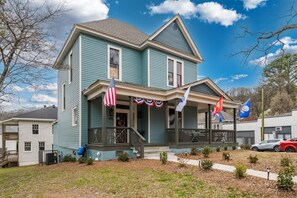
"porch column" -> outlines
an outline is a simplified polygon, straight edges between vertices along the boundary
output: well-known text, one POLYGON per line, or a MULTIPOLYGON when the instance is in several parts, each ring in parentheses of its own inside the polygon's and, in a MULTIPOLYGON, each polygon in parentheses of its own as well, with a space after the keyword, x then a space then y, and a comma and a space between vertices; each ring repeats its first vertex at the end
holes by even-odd
POLYGON ((104 104, 104 93, 102 96, 102 143, 103 145, 106 144, 106 131, 107 133, 106 128, 106 106, 104 104))
MULTIPOLYGON (((175 144, 178 145, 179 141, 179 133, 178 118, 178 113, 179 112, 175 111, 175 118, 174 122, 175 126, 175 144)), ((175 108, 175 110, 179 102, 179 99, 176 99, 175 108)))
POLYGON ((208 118, 209 132, 209 143, 213 142, 212 141, 212 129, 211 131, 212 127, 212 119, 211 110, 211 106, 212 105, 208 104, 208 118))
POLYGON ((209 113, 205 112, 205 129, 208 129, 208 114, 209 113))
POLYGON ((168 121, 169 123, 168 118, 168 111, 167 113, 168 107, 168 103, 166 102, 164 102, 165 113, 164 117, 165 115, 165 127, 164 125, 165 133, 165 137, 164 135, 165 139, 164 141, 166 146, 167 144, 168 146, 168 135, 169 135, 167 130, 166 130, 168 127, 168 121))
POLYGON ((236 143, 236 132, 237 134, 236 129, 237 131, 236 124, 237 124, 236 121, 236 108, 233 108, 233 115, 234 127, 233 125, 234 129, 234 143, 236 143))
POLYGON ((130 127, 133 128, 134 128, 134 114, 132 113, 134 113, 133 98, 134 97, 129 96, 129 111, 130 123, 130 127))

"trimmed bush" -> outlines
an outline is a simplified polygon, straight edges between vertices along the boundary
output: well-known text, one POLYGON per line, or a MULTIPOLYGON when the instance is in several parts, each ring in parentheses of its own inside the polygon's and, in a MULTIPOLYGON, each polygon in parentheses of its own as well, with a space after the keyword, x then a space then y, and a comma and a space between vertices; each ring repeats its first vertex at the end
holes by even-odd
POLYGON ((282 167, 291 166, 292 164, 292 160, 291 159, 287 157, 283 157, 280 162, 280 164, 282 167))
POLYGON ((201 163, 201 167, 205 170, 211 170, 213 165, 213 162, 210 160, 202 160, 201 163))
POLYGON ((221 149, 219 145, 216 149, 217 152, 220 152, 221 149))
POLYGON ((232 150, 236 150, 236 145, 232 145, 232 150))
POLYGON ((248 158, 249 162, 254 164, 257 163, 258 159, 257 155, 253 156, 251 154, 248 158))
POLYGON ((243 164, 238 164, 240 165, 236 165, 235 168, 235 174, 236 178, 237 178, 241 179, 246 177, 246 171, 247 169, 245 165, 243 164))
POLYGON ((243 150, 250 150, 251 145, 246 144, 242 144, 241 146, 240 144, 240 148, 243 150))
POLYGON ((192 147, 194 148, 191 148, 191 155, 197 155, 198 153, 198 149, 196 147, 192 147))
POLYGON ((76 158, 70 154, 68 156, 68 154, 64 156, 62 162, 76 162, 76 158))
POLYGON ((279 172, 277 179, 277 187, 280 189, 288 191, 292 191, 293 189, 294 183, 293 178, 295 174, 295 170, 293 166, 289 165, 290 166, 283 166, 281 170, 279 172))
POLYGON ((87 159, 88 158, 82 157, 81 156, 78 160, 79 163, 81 164, 86 163, 87 159))
POLYGON ((228 150, 228 146, 226 144, 224 147, 224 151, 227 151, 228 150))
POLYGON ((128 162, 129 160, 129 156, 127 152, 122 153, 120 156, 119 154, 118 160, 124 162, 128 162))
POLYGON ((229 161, 231 158, 231 156, 229 152, 223 152, 222 156, 224 160, 229 161))
POLYGON ((88 158, 86 161, 87 166, 88 165, 92 165, 94 161, 92 158, 88 158))
POLYGON ((167 164, 168 160, 168 156, 167 152, 161 152, 160 155, 160 160, 162 163, 163 164, 167 164))
POLYGON ((211 148, 208 146, 207 146, 203 148, 202 153, 205 158, 208 158, 211 151, 211 148))

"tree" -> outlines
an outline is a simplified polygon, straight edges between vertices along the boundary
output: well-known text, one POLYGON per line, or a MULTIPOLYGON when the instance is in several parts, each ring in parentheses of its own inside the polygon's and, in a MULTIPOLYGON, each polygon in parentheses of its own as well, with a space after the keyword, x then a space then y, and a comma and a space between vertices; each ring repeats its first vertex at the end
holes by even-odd
POLYGON ((293 103, 292 99, 291 99, 286 91, 281 91, 283 92, 278 92, 272 99, 270 104, 273 115, 278 115, 286 113, 291 111, 292 107, 293 107, 293 103))
POLYGON ((45 79, 44 70, 52 65, 55 54, 53 53, 55 44, 51 29, 50 23, 64 12, 64 2, 61 3, 56 6, 48 5, 46 1, 39 3, 39 1, 21 0, 12 0, 6 1, 0 0, 0 25, 1 29, 0 34, 0 101, 7 100, 6 96, 14 93, 13 86, 14 85, 34 84, 32 83, 45 79))

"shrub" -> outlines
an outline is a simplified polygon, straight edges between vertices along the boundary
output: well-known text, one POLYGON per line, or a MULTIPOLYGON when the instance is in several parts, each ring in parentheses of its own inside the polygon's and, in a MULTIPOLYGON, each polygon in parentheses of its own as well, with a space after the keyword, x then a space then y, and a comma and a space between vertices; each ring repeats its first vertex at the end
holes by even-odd
POLYGON ((76 158, 70 154, 68 156, 68 154, 64 156, 62 162, 76 162, 76 158))
POLYGON ((192 147, 194 148, 191 148, 191 155, 197 155, 198 153, 198 151, 196 147, 192 147))
POLYGON ((238 164, 240 165, 236 165, 235 168, 235 174, 236 178, 240 178, 239 179, 246 177, 246 171, 247 169, 245 165, 243 164, 238 164))
POLYGON ((189 160, 190 159, 181 158, 177 158, 179 164, 177 165, 181 168, 186 167, 187 163, 189 160))
POLYGON ((228 150, 228 146, 226 144, 224 147, 225 152, 226 151, 228 150))
POLYGON ((236 150, 236 145, 232 145, 232 150, 236 150))
POLYGON ((216 149, 217 152, 220 152, 221 149, 219 145, 216 149))
POLYGON ((86 159, 87 166, 88 165, 92 165, 94 160, 91 158, 90 158, 86 159))
POLYGON ((291 159, 287 157, 284 157, 282 158, 280 163, 282 167, 284 167, 292 165, 292 160, 291 159))
POLYGON ((241 146, 240 144, 240 148, 244 150, 250 150, 251 145, 246 144, 242 144, 241 146))
POLYGON ((208 146, 207 146, 203 148, 202 153, 205 158, 208 158, 211 151, 211 148, 208 146))
POLYGON ((205 170, 211 170, 213 165, 213 162, 210 160, 202 160, 201 163, 201 167, 205 170))
POLYGON ((86 163, 87 159, 88 158, 82 157, 81 156, 78 160, 79 163, 81 164, 86 163))
POLYGON ((125 153, 120 154, 118 158, 118 160, 124 162, 128 162, 129 160, 129 156, 127 152, 123 152, 125 153))
POLYGON ((160 160, 162 163, 163 164, 167 164, 168 160, 168 156, 167 152, 161 152, 160 155, 160 160))
POLYGON ((257 163, 258 159, 257 155, 253 156, 251 154, 248 158, 249 162, 254 164, 257 163))
POLYGON ((283 166, 281 170, 279 172, 277 179, 277 187, 284 190, 289 191, 293 190, 294 182, 293 183, 293 178, 295 174, 295 170, 293 166, 291 165, 287 166, 283 166))
POLYGON ((222 157, 223 155, 223 159, 229 161, 231 157, 230 153, 228 152, 223 152, 222 157))

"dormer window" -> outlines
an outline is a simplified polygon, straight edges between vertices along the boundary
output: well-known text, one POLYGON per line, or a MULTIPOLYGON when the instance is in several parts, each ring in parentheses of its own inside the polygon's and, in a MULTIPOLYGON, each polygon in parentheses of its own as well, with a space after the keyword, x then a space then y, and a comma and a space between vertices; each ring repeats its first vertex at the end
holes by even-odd
POLYGON ((168 75, 167 84, 168 86, 177 87, 179 87, 183 85, 184 84, 183 81, 184 81, 183 76, 183 62, 172 58, 168 58, 167 61, 167 73, 168 71, 167 77, 168 75))
POLYGON ((122 49, 111 46, 108 46, 108 77, 109 79, 113 78, 117 80, 121 80, 121 50, 122 49))

